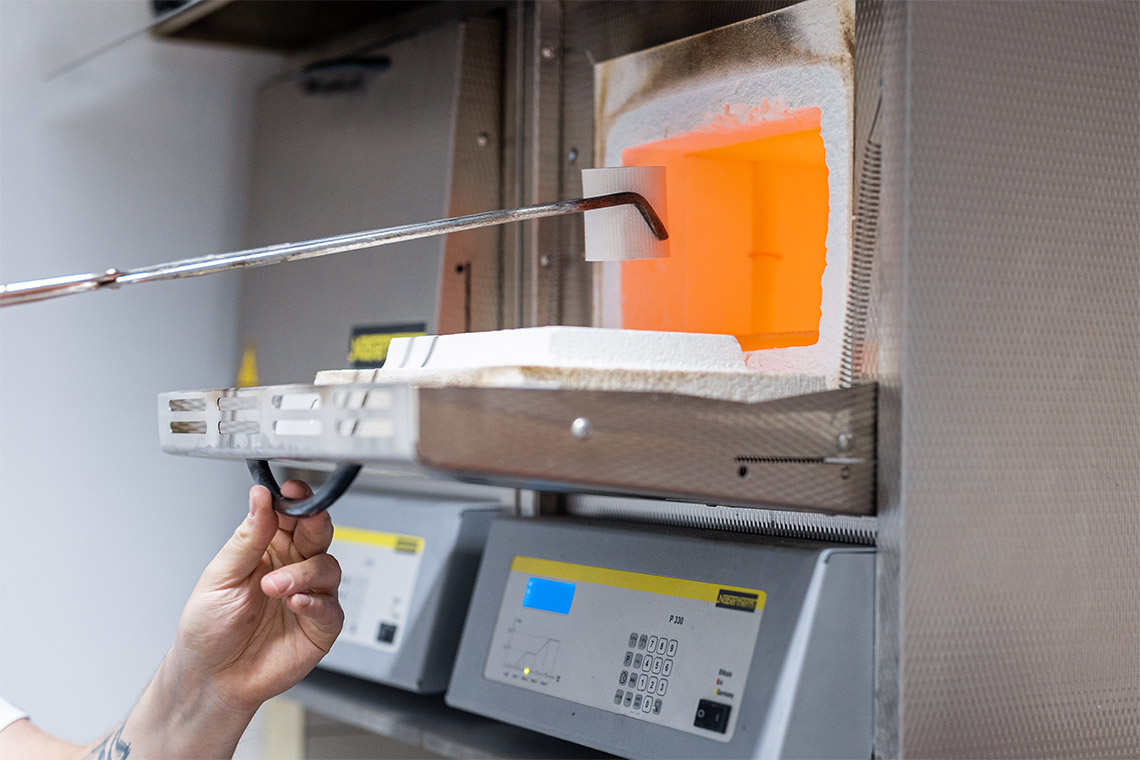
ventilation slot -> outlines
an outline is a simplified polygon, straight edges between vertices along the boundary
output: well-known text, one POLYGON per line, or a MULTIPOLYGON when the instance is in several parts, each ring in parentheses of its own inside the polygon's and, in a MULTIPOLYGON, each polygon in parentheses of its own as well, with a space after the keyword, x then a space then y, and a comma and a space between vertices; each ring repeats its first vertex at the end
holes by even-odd
POLYGON ((223 411, 246 410, 255 409, 259 406, 257 397, 251 396, 243 396, 241 397, 219 397, 217 400, 217 406, 219 410, 223 411))
POLYGON ((881 108, 880 98, 863 156, 856 202, 852 260, 840 377, 841 387, 850 387, 858 376, 862 375, 866 366, 865 348, 874 261, 878 240, 882 178, 882 144, 875 139, 881 108))
POLYGON ((204 398, 187 398, 185 399, 173 399, 168 402, 170 412, 185 412, 206 411, 206 402, 204 398))
POLYGON ((170 424, 170 432, 173 434, 205 434, 207 431, 207 422, 199 420, 197 421, 172 421, 170 424))
POLYGON ((220 421, 218 427, 219 433, 224 435, 233 434, 256 435, 260 433, 260 424, 256 421, 242 421, 220 421))

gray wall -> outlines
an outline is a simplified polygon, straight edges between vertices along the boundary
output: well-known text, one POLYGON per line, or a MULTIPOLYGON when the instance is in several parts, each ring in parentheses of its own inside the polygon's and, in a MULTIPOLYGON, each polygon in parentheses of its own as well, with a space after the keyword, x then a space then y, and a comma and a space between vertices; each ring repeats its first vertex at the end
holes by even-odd
MULTIPOLYGON (((247 479, 240 465, 174 458, 160 453, 156 438, 155 395, 162 390, 232 385, 238 362, 236 277, 224 276, 193 281, 159 284, 7 309, 0 313, 0 694, 23 707, 46 729, 71 740, 88 741, 124 717, 169 645, 182 606, 201 569, 245 514, 247 479)), ((0 10, 0 280, 8 281, 151 263, 224 249, 240 242, 247 145, 254 88, 276 65, 267 56, 158 42, 143 33, 67 73, 48 78, 60 66, 149 23, 146 2, 5 2, 0 10)))

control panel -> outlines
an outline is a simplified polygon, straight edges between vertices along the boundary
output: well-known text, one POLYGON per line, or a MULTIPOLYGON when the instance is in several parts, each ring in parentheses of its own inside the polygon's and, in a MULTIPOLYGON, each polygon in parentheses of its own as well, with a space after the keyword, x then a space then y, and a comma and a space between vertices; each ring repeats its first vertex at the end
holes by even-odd
POLYGON ((498 503, 450 498, 376 493, 354 490, 341 497, 333 511, 334 534, 330 551, 343 568, 339 596, 345 615, 342 632, 319 666, 419 693, 439 693, 446 688, 459 639, 463 617, 473 586, 473 578, 492 519, 499 510, 498 503))
POLYGON ((486 678, 724 742, 731 738, 737 713, 733 708, 743 693, 764 608, 764 590, 556 561, 519 555, 513 558, 484 672, 486 678))
POLYGON ((334 526, 334 535, 330 551, 337 558, 342 569, 339 597, 346 618, 339 640, 382 651, 394 652, 398 649, 408 621, 409 608, 416 586, 425 546, 424 537, 356 528, 342 524, 334 526))
POLYGON ((802 540, 727 535, 713 532, 562 518, 497 518, 492 524, 446 698, 454 706, 626 757, 869 757, 872 752, 874 553, 872 548, 802 540))

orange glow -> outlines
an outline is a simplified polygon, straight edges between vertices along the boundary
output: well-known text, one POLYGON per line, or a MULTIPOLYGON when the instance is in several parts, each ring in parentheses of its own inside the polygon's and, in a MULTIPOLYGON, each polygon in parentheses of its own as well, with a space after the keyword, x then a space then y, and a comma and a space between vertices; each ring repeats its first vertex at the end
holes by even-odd
POLYGON ((622 262, 622 320, 625 328, 734 334, 745 350, 815 344, 818 340, 829 204, 826 162, 818 107, 793 110, 787 118, 689 134, 625 149, 621 162, 627 166, 665 166, 667 170, 667 223, 670 235, 670 258, 622 262))

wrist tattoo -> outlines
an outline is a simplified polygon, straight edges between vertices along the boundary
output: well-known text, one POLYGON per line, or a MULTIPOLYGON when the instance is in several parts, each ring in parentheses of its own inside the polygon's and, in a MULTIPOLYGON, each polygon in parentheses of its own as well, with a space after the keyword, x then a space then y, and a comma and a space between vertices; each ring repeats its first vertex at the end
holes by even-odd
POLYGON ((117 730, 106 738, 87 755, 85 760, 125 760, 129 757, 131 749, 130 744, 121 738, 125 725, 125 721, 117 730))

